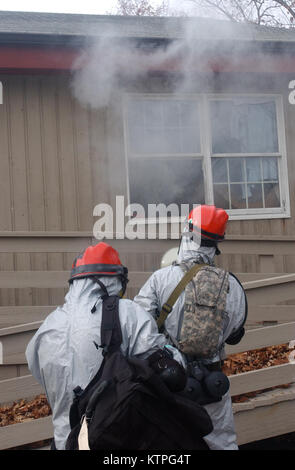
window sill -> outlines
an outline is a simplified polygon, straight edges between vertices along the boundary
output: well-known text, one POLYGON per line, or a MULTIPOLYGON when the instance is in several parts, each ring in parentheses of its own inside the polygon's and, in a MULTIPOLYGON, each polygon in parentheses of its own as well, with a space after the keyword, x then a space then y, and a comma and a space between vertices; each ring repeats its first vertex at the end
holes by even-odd
POLYGON ((227 212, 229 216, 229 220, 257 220, 278 219, 282 219, 291 218, 291 217, 290 213, 286 211, 284 213, 282 210, 278 209, 277 211, 273 211, 271 210, 268 212, 261 211, 261 212, 246 210, 237 212, 232 210, 227 210, 227 212))
MULTIPOLYGON (((291 218, 290 212, 282 212, 279 208, 277 212, 270 211, 268 212, 253 212, 249 210, 246 210, 242 212, 240 210, 239 212, 231 210, 226 210, 229 216, 229 220, 252 220, 281 219, 291 218)), ((175 217, 171 218, 166 218, 162 217, 157 219, 153 218, 148 219, 138 218, 130 219, 128 222, 129 226, 136 225, 155 225, 170 224, 168 225, 177 224, 184 224, 187 218, 179 218, 175 217)))

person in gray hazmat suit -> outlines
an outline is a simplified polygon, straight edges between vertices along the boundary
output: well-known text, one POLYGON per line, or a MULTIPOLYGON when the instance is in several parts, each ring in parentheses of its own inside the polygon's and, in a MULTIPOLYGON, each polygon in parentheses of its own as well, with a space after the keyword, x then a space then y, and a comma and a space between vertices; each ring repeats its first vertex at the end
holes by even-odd
MULTIPOLYGON (((78 386, 85 388, 101 366, 103 360, 100 338, 100 329, 102 313, 102 297, 107 291, 108 295, 123 295, 126 287, 128 270, 121 263, 117 251, 103 241, 96 245, 88 247, 84 252, 75 259, 72 267, 69 290, 66 296, 64 305, 59 307, 48 316, 29 343, 26 350, 26 356, 31 373, 43 387, 52 410, 52 415, 54 431, 54 442, 56 450, 64 450, 67 438, 70 432, 69 413, 74 396, 73 390, 78 386)), ((155 322, 145 310, 131 300, 121 299, 119 303, 119 315, 122 332, 122 342, 121 347, 123 354, 144 359, 159 348, 164 348, 167 343, 165 336, 159 333, 155 322)), ((168 346, 175 360, 182 364, 182 356, 177 349, 168 346)))
MULTIPOLYGON (((178 252, 177 260, 171 265, 158 270, 152 274, 134 299, 137 304, 142 307, 156 319, 159 318, 159 312, 165 312, 164 331, 173 343, 179 346, 186 303, 186 290, 182 290, 173 306, 168 305, 171 294, 184 276, 183 265, 190 266, 204 263, 209 266, 214 266, 214 256, 219 253, 218 242, 223 240, 228 216, 224 209, 218 209, 214 206, 202 205, 194 208, 190 213, 185 225, 178 252), (166 312, 162 309, 166 306, 166 312), (194 237, 194 233, 199 236, 194 237)), ((217 348, 213 356, 206 357, 206 354, 196 359, 198 363, 210 370, 221 370, 222 361, 225 357, 224 347, 226 342, 230 344, 237 344, 242 338, 244 334, 244 325, 247 315, 247 301, 245 293, 240 283, 234 275, 227 273, 228 279, 219 325, 216 318, 216 330, 218 335, 216 340, 217 348)), ((203 438, 211 450, 238 450, 234 425, 231 399, 228 382, 228 389, 219 401, 210 402, 204 406, 211 418, 214 428, 212 432, 203 438)), ((206 288, 210 289, 209 283, 203 283, 202 288, 205 292, 200 303, 206 303, 206 288)), ((194 289, 198 292, 198 280, 194 277, 195 285, 194 289)), ((196 335, 198 341, 198 334, 203 334, 201 329, 196 335)), ((191 361, 193 357, 187 356, 187 360, 191 361)), ((215 320, 213 314, 213 330, 215 320)), ((205 314, 210 313, 208 308, 205 314)), ((193 284, 189 282, 187 286, 193 284)))

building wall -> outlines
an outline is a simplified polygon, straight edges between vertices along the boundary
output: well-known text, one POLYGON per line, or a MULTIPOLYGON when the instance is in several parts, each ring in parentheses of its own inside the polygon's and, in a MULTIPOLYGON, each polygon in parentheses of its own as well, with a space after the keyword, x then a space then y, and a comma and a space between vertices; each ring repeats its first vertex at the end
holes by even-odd
MULTIPOLYGON (((105 201, 107 196, 105 120, 103 113, 89 112, 78 105, 72 98, 69 90, 67 78, 60 76, 6 76, 0 77, 3 85, 3 103, 0 107, 0 129, 1 151, 0 168, 1 196, 0 203, 1 209, 0 232, 36 232, 91 231, 93 222, 92 212, 95 201, 105 201)), ((1 270, 59 270, 68 269, 72 259, 72 255, 42 254, 0 253, 1 270)), ((51 291, 51 298, 44 292, 34 292, 22 289, 16 290, 1 291, 1 304, 28 304, 40 301, 54 303, 55 294, 51 291)))
MULTIPOLYGON (((58 237, 66 232, 90 237, 94 223, 93 208, 97 203, 110 203, 114 205, 116 195, 126 195, 126 177, 123 123, 119 96, 114 96, 111 108, 96 111, 82 108, 71 95, 68 75, 2 75, 0 79, 3 84, 3 103, 0 107, 0 140, 1 144, 0 173, 1 194, 0 203, 0 236, 8 235, 15 240, 18 234, 20 242, 33 232, 58 237)), ((291 210, 293 216, 295 208, 295 134, 294 130, 295 106, 288 103, 288 83, 293 77, 278 74, 274 76, 243 76, 243 80, 229 80, 226 75, 203 80, 203 91, 283 93, 284 103, 291 210)), ((270 241, 279 239, 281 247, 288 240, 295 240, 295 217, 286 219, 230 221, 227 233, 229 239, 242 240, 261 238, 270 241)), ((7 252, 3 243, 0 255, 0 271, 26 270, 69 270, 76 252, 64 253, 46 252, 7 252)), ((222 255, 218 262, 236 272, 295 272, 295 254, 272 253, 261 255, 249 252, 231 253, 227 250, 227 254, 222 255)), ((2 289, 0 293, 0 305, 54 304, 62 301, 64 289, 2 289)), ((130 253, 123 254, 122 259, 132 271, 150 271, 159 268, 162 253, 147 252, 141 253, 131 246, 130 253)), ((128 91, 169 91, 171 83, 152 76, 146 84, 133 84, 128 91)))
POLYGON ((0 231, 76 231, 90 230, 92 226, 92 209, 94 200, 104 199, 107 192, 106 181, 106 146, 104 113, 89 112, 81 107, 72 99, 66 79, 62 77, 7 76, 2 78, 4 94, 3 105, 0 106, 1 131, 1 184, 5 196, 1 201, 1 210, 0 231))

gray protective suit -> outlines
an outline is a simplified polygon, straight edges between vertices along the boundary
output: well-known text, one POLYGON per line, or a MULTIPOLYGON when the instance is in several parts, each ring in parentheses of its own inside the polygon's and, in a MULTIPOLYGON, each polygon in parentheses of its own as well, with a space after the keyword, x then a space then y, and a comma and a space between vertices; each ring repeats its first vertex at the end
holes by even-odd
MULTIPOLYGON (((156 318, 157 314, 183 276, 183 272, 180 267, 176 265, 172 265, 161 269, 152 274, 151 276, 134 299, 135 302, 156 318)), ((205 407, 211 418, 213 423, 214 429, 209 435, 204 438, 211 450, 237 450, 236 435, 235 430, 230 393, 229 391, 223 396, 222 401, 206 405, 205 407)), ((227 338, 243 324, 246 312, 245 299, 244 291, 235 278, 231 275, 229 278, 229 293, 227 294, 226 309, 224 313, 224 318, 223 333, 219 341, 219 354, 210 360, 204 360, 204 363, 214 362, 225 358, 224 343, 227 338)), ((198 262, 203 263, 213 264, 214 256, 216 251, 215 247, 200 247, 192 240, 187 237, 183 237, 180 246, 177 262, 196 260, 198 262)), ((165 323, 165 329, 172 338, 178 339, 181 326, 181 319, 184 307, 184 291, 175 303, 172 311, 168 316, 165 323)))
MULTIPOLYGON (((65 299, 65 303, 49 315, 31 340, 27 347, 26 354, 29 368, 36 379, 44 388, 53 413, 54 436, 56 448, 60 450, 65 448, 66 440, 70 431, 69 412, 73 397, 73 390, 77 385, 84 389, 98 370, 102 362, 101 348, 97 349, 96 345, 100 345, 100 330, 102 311, 101 288, 89 278, 73 280, 65 299), (91 310, 97 301, 96 310, 92 315, 91 310)), ((159 333, 155 321, 137 304, 129 300, 121 299, 119 305, 119 313, 123 339, 121 347, 122 351, 125 355, 131 355, 144 358, 158 348, 162 348, 167 342, 165 337, 159 333)), ((118 294, 121 288, 121 283, 117 277, 100 277, 107 288, 109 295, 118 294)), ((182 359, 181 354, 172 347, 173 357, 181 363, 182 359)))

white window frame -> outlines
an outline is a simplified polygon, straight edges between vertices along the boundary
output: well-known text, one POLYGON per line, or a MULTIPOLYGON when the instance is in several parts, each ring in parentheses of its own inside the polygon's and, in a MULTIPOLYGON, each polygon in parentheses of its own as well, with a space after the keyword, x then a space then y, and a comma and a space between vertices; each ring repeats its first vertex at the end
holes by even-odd
MULTIPOLYGON (((249 93, 211 93, 201 94, 193 93, 189 94, 151 93, 125 93, 123 98, 124 134, 125 158, 127 181, 127 192, 128 204, 130 204, 130 186, 128 166, 128 159, 131 154, 129 147, 128 136, 128 128, 127 105, 129 100, 135 99, 184 100, 189 98, 198 102, 200 106, 202 119, 200 119, 200 140, 201 154, 187 154, 185 155, 203 160, 204 188, 206 204, 214 204, 213 183, 213 178, 211 162, 211 158, 254 157, 277 157, 281 207, 275 208, 228 209, 226 209, 230 220, 239 220, 289 218, 290 214, 289 184, 288 179, 284 113, 283 102, 283 98, 281 94, 249 93), (212 139, 210 117, 210 100, 240 99, 240 98, 265 99, 274 99, 276 106, 276 114, 279 152, 275 153, 217 154, 212 154, 212 139)), ((163 219, 143 219, 141 223, 159 223, 163 222, 167 223, 167 218, 163 219)), ((174 158, 172 156, 178 157, 182 154, 172 155, 170 154, 165 157, 174 158)), ((170 222, 184 222, 179 218, 176 220, 170 220, 170 222)), ((151 155, 156 158, 156 153, 151 155)), ((144 155, 144 159, 150 156, 144 155)), ((161 154, 161 158, 166 156, 161 154)), ((136 223, 139 222, 137 218, 136 223)))

